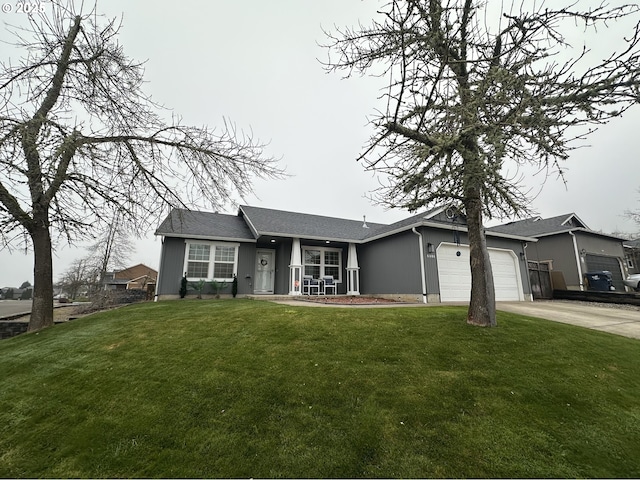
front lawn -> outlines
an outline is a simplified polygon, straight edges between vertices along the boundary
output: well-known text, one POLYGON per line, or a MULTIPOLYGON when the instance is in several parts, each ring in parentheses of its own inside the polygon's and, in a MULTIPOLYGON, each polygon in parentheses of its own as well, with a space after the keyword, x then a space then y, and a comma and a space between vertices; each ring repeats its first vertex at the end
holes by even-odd
POLYGON ((465 325, 465 307, 365 309, 293 307, 258 301, 238 300, 191 300, 141 304, 81 319, 34 334, 28 334, 0 342, 0 477, 638 477, 640 473, 640 341, 576 327, 499 312, 497 329, 484 329, 465 325))

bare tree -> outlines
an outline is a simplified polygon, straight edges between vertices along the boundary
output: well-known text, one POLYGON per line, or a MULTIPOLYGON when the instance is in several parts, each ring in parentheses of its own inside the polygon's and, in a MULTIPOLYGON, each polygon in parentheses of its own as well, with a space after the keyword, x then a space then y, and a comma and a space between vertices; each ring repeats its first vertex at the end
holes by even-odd
POLYGON ((180 118, 174 116, 167 122, 163 117, 164 111, 142 91, 143 67, 126 56, 117 40, 119 25, 115 20, 106 20, 93 11, 88 14, 73 11, 73 1, 66 5, 52 4, 46 16, 31 16, 28 29, 13 28, 17 46, 25 53, 20 61, 0 63, 0 239, 5 243, 27 236, 34 249, 34 300, 29 330, 33 331, 53 324, 52 259, 52 239, 72 240, 84 237, 101 219, 101 212, 117 210, 124 219, 135 221, 142 232, 158 219, 169 206, 191 207, 205 204, 215 209, 250 192, 253 177, 274 178, 284 175, 273 159, 264 157, 263 146, 225 122, 221 130, 183 125, 180 118))
POLYGON ((107 271, 125 267, 130 258, 132 252, 135 248, 130 233, 130 228, 117 210, 111 217, 110 221, 99 231, 94 240, 87 248, 88 255, 84 258, 92 268, 94 275, 93 283, 101 289, 107 271))
POLYGON ((517 179, 509 175, 506 166, 530 164, 562 174, 561 162, 592 130, 589 126, 603 123, 625 111, 639 100, 638 25, 630 31, 618 50, 596 65, 589 64, 587 46, 564 62, 558 54, 571 46, 562 34, 562 27, 581 25, 588 31, 607 27, 611 22, 639 13, 637 4, 610 8, 603 4, 580 11, 581 1, 560 9, 555 2, 506 2, 512 9, 506 11, 502 2, 493 3, 476 0, 392 0, 379 12, 381 17, 370 26, 327 33, 329 57, 325 67, 328 71, 367 72, 389 78, 384 91, 387 109, 376 113, 371 122, 375 131, 360 157, 367 169, 382 172, 388 180, 375 193, 374 199, 388 206, 415 210, 432 204, 453 202, 465 213, 468 224, 472 286, 467 321, 471 324, 487 326, 496 325, 494 288, 483 223, 483 215, 517 216, 528 212, 528 200, 517 179))
MULTIPOLYGON (((636 225, 640 227, 640 208, 638 208, 634 210, 629 210, 625 211, 625 215, 636 223, 636 225)), ((640 193, 640 190, 637 191, 640 193)))
POLYGON ((87 263, 86 259, 80 259, 74 261, 65 272, 59 280, 58 284, 69 296, 73 300, 75 300, 81 288, 89 286, 91 282, 95 281, 93 268, 87 263))

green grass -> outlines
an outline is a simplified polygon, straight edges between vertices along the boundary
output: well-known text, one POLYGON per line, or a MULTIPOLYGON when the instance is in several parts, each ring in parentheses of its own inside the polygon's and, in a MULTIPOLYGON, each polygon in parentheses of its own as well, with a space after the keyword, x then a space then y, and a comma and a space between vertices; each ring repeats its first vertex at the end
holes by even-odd
POLYGON ((191 300, 137 305, 81 319, 34 334, 28 334, 0 342, 0 477, 640 477, 640 342, 633 340, 552 322, 499 312, 497 329, 483 329, 465 325, 466 309, 457 307, 366 309, 292 307, 251 300, 191 300))

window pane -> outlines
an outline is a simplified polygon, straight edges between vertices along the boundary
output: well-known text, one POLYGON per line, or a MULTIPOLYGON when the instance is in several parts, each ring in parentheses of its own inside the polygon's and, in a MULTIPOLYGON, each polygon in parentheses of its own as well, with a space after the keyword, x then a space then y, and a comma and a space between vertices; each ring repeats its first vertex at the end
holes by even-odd
POLYGON ((210 246, 202 244, 189 244, 189 252, 188 259, 198 261, 208 261, 210 253, 210 246))
POLYGON ((193 262, 189 261, 187 269, 187 277, 192 278, 208 278, 208 272, 209 262, 193 262))
POLYGON ((333 276, 334 279, 337 280, 339 279, 339 267, 334 267, 326 266, 325 269, 325 275, 329 275, 333 276))
POLYGON ((314 266, 306 265, 304 268, 304 274, 313 276, 315 278, 319 278, 320 274, 320 266, 314 266))
POLYGON ((215 253, 215 261, 234 262, 235 258, 235 247, 220 246, 216 246, 215 253))
POLYGON ((233 278, 234 269, 234 265, 231 263, 215 263, 214 266, 214 278, 233 278))
POLYGON ((320 265, 320 263, 321 255, 319 250, 305 250, 305 257, 304 262, 305 264, 309 264, 320 265))
POLYGON ((335 251, 325 251, 324 254, 325 261, 325 265, 338 265, 340 264, 339 259, 339 252, 335 251))

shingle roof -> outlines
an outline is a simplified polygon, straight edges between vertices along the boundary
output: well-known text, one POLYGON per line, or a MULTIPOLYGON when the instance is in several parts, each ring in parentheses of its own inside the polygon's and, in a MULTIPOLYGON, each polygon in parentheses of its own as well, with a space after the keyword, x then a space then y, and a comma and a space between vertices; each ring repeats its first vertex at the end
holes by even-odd
POLYGON ((206 212, 192 211, 181 209, 174 209, 158 228, 154 234, 158 235, 184 237, 218 239, 242 241, 255 241, 255 238, 244 220, 240 216, 206 212))
MULTIPOLYGON (((254 242, 261 237, 294 237, 326 241, 349 242, 365 242, 404 231, 421 225, 447 229, 466 229, 466 223, 462 215, 448 216, 442 207, 417 214, 389 225, 367 222, 365 228, 363 220, 353 220, 248 206, 240 206, 238 215, 232 215, 192 211, 179 209, 173 210, 157 229, 155 234, 172 237, 228 240, 254 242)), ((517 238, 523 240, 532 240, 516 234, 511 234, 511 238, 517 238)), ((504 236, 510 233, 493 232, 487 231, 491 235, 504 236)))
POLYGON ((628 240, 623 242, 624 246, 630 247, 633 248, 640 248, 640 238, 638 239, 632 240, 628 240))
POLYGON ((364 220, 350 220, 324 216, 308 214, 248 206, 240 206, 240 213, 246 218, 254 236, 285 236, 305 238, 312 238, 320 240, 343 241, 360 241, 383 227, 385 225, 367 222, 368 228, 363 227, 364 220))
POLYGON ((535 237, 545 235, 573 230, 580 228, 588 230, 588 228, 574 213, 570 213, 546 219, 538 217, 534 217, 505 224, 489 228, 486 230, 497 232, 535 237))
POLYGON ((493 227, 487 229, 488 232, 496 232, 523 236, 536 237, 542 237, 572 231, 579 231, 610 238, 622 240, 615 236, 591 230, 575 213, 569 213, 545 219, 538 217, 534 217, 493 227))

